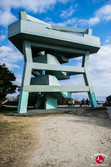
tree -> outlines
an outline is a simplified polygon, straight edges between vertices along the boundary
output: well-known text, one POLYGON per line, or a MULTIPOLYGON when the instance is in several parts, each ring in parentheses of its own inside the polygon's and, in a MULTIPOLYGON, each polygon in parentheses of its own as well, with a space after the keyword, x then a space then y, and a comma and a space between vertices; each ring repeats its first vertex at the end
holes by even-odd
POLYGON ((14 85, 13 82, 14 80, 15 82, 16 78, 14 74, 10 71, 9 70, 6 66, 5 64, 0 64, 0 105, 2 101, 6 96, 8 94, 15 93, 17 86, 18 85, 14 85))

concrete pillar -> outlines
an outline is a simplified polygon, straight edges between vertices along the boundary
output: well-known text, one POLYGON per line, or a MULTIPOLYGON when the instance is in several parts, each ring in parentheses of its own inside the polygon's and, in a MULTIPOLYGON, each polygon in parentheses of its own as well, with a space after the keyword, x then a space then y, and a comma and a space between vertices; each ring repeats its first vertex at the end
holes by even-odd
POLYGON ((50 94, 52 93, 47 93, 46 95, 45 108, 46 109, 52 109, 57 108, 57 98, 56 98, 52 95, 50 94))
POLYGON ((89 98, 91 106, 92 107, 97 107, 97 103, 94 91, 92 88, 92 87, 89 76, 88 67, 89 52, 87 51, 85 55, 83 56, 82 67, 84 67, 85 71, 85 73, 83 75, 86 87, 87 86, 89 86, 89 90, 90 89, 88 93, 89 98))
POLYGON ((23 87, 26 85, 30 85, 31 74, 32 68, 31 69, 32 55, 30 42, 26 41, 24 41, 23 44, 24 59, 25 61, 23 75, 22 81, 20 94, 18 108, 18 113, 26 113, 27 111, 28 102, 29 92, 27 91, 23 91, 23 87))

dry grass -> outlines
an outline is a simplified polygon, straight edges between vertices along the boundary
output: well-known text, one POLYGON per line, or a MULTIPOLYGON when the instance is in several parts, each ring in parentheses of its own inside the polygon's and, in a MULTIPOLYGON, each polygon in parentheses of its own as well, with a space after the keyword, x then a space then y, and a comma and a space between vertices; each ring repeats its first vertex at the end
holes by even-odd
POLYGON ((31 154, 37 145, 39 140, 39 134, 36 132, 35 134, 35 129, 34 127, 39 125, 39 122, 33 117, 23 117, 9 116, 5 115, 2 111, 2 113, 0 113, 0 166, 3 167, 19 167, 26 166, 25 161, 31 154))

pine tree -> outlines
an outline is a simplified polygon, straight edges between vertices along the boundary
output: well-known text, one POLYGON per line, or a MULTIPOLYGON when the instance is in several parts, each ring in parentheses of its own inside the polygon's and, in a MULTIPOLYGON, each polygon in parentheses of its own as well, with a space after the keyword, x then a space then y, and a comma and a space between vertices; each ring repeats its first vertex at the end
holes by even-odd
POLYGON ((9 70, 6 66, 5 64, 0 64, 0 106, 2 101, 6 96, 8 94, 15 93, 17 86, 18 85, 14 85, 13 82, 14 80, 15 82, 16 78, 14 74, 10 71, 9 70))

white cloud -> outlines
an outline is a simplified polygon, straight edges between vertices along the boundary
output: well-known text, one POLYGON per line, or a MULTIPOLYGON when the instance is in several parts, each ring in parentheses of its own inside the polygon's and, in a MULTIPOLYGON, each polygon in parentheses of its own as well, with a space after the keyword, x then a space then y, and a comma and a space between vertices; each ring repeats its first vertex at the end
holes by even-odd
POLYGON ((76 18, 76 21, 78 25, 83 26, 87 25, 92 26, 101 22, 102 21, 110 21, 111 19, 111 5, 109 4, 110 5, 106 5, 100 8, 96 11, 95 10, 94 16, 88 19, 80 19, 76 18))
POLYGON ((24 0, 1 0, 0 3, 0 15, 2 19, 1 18, 0 25, 5 26, 6 26, 13 22, 17 19, 11 12, 12 7, 13 8, 15 9, 19 9, 21 8, 27 12, 28 11, 30 11, 36 13, 44 13, 48 11, 46 10, 52 9, 52 8, 57 2, 62 3, 66 3, 69 1, 67 0, 26 0, 28 1, 24 0))
POLYGON ((1 0, 1 8, 7 9, 8 7, 8 9, 15 8, 15 9, 18 8, 22 8, 26 10, 34 12, 34 13, 39 12, 39 13, 44 12, 45 9, 49 9, 52 4, 53 6, 56 2, 56 0, 47 0, 49 1, 43 0, 30 0, 32 1, 28 0, 27 1, 25 0, 21 0, 17 1, 19 0, 13 0, 15 1, 11 0, 9 1, 5 0, 1 0))
POLYGON ((100 18, 96 16, 94 17, 93 17, 89 19, 76 19, 76 21, 78 25, 83 26, 87 25, 92 26, 100 22, 100 18))
POLYGON ((98 51, 99 52, 95 54, 90 56, 90 69, 93 68, 93 69, 102 70, 102 72, 105 72, 107 69, 110 74, 111 72, 109 69, 111 68, 111 62, 110 64, 111 60, 111 44, 107 44, 100 47, 102 48, 98 51))
POLYGON ((16 17, 11 13, 9 9, 5 10, 0 10, 0 14, 1 18, 0 23, 1 26, 6 26, 11 23, 15 21, 16 19, 16 17))
MULTIPOLYGON (((94 54, 89 56, 89 64, 88 69, 89 67, 90 78, 91 82, 96 94, 96 96, 103 96, 105 97, 111 94, 111 44, 107 44, 100 47, 102 48, 97 52, 99 53, 94 54)), ((62 81, 61 83, 64 85, 73 85, 75 86, 80 85, 84 85, 84 82, 83 77, 79 76, 74 76, 73 78, 72 76, 70 80, 62 81)))
POLYGON ((110 87, 111 81, 111 62, 110 64, 111 60, 111 44, 107 45, 101 46, 101 48, 98 52, 97 54, 91 55, 90 54, 89 65, 90 77, 96 92, 97 96, 109 96, 107 95, 111 94, 111 85, 110 87))
POLYGON ((88 22, 89 25, 94 25, 100 22, 100 18, 98 17, 93 17, 89 19, 88 22))
POLYGON ((95 12, 95 15, 103 20, 109 21, 110 19, 111 21, 111 5, 109 4, 107 5, 106 5, 102 7, 98 10, 95 12))
POLYGON ((71 18, 71 19, 66 20, 64 23, 65 26, 69 25, 73 25, 71 26, 75 27, 76 19, 75 18, 71 18))
POLYGON ((18 63, 16 62, 23 60, 23 56, 22 55, 16 48, 9 46, 1 46, 0 49, 0 61, 1 63, 5 63, 6 64, 8 68, 12 70, 14 68, 19 68, 19 66, 14 63, 18 63))
POLYGON ((66 85, 67 87, 67 85, 78 86, 84 86, 85 85, 82 75, 76 75, 74 76, 70 76, 70 79, 62 81, 61 82, 62 85, 66 85))
POLYGON ((1 0, 0 3, 2 9, 7 9, 16 8, 14 9, 20 8, 30 11, 34 12, 34 13, 38 12, 39 13, 46 12, 46 10, 50 9, 51 6, 56 4, 57 2, 64 3, 68 2, 68 0, 26 0, 28 1, 24 0, 7 0, 9 1, 5 0, 1 0))
POLYGON ((93 17, 88 20, 86 20, 89 25, 94 25, 100 22, 105 20, 106 21, 110 21, 111 19, 111 5, 109 4, 107 5, 106 5, 100 8, 94 13, 94 17, 93 17))
POLYGON ((1 63, 5 63, 5 65, 10 69, 8 70, 12 70, 12 72, 14 68, 19 68, 21 67, 17 65, 17 64, 5 62, 2 61, 1 63))
POLYGON ((63 10, 60 15, 61 18, 67 18, 72 16, 72 15, 75 11, 75 7, 71 6, 68 10, 63 10))
POLYGON ((70 0, 58 0, 58 2, 60 2, 64 4, 68 2, 70 0))
POLYGON ((84 27, 85 25, 90 26, 92 26, 101 22, 102 21, 110 21, 111 19, 111 5, 109 4, 110 5, 106 5, 100 8, 96 11, 94 12, 94 16, 89 18, 90 19, 81 19, 74 17, 73 17, 69 19, 67 19, 68 17, 73 16, 71 15, 75 12, 76 4, 74 8, 71 6, 70 9, 62 11, 62 13, 60 15, 61 17, 66 19, 64 22, 55 23, 50 21, 50 23, 62 26, 71 26, 75 27, 79 26, 82 27, 80 26, 84 27))
POLYGON ((107 43, 111 43, 111 36, 108 36, 106 40, 104 41, 107 43))
POLYGON ((14 81, 14 85, 15 84, 19 86, 21 86, 22 75, 16 74, 15 73, 16 79, 16 81, 14 81))
POLYGON ((47 17, 43 20, 46 22, 52 21, 51 20, 51 18, 49 17, 47 17))
POLYGON ((2 41, 7 37, 5 35, 0 35, 0 41, 2 41))
POLYGON ((67 20, 61 23, 62 22, 55 23, 57 22, 49 21, 48 23, 53 25, 64 26, 71 26, 76 27, 76 19, 74 18, 70 18, 72 19, 67 19, 67 20))

